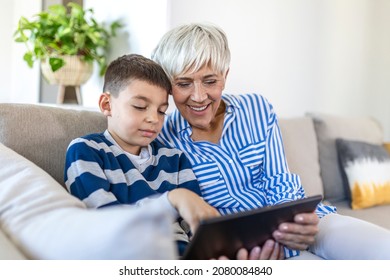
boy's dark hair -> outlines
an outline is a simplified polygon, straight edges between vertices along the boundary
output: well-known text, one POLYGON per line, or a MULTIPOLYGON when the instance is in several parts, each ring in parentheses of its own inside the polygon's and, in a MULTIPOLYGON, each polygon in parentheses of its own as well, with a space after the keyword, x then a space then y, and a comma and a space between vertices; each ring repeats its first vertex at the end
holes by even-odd
POLYGON ((161 66, 155 62, 141 55, 135 54, 130 54, 119 57, 110 63, 105 73, 104 80, 103 92, 108 92, 114 96, 118 96, 119 92, 129 85, 134 80, 140 80, 162 88, 166 90, 169 95, 171 92, 171 82, 161 66))

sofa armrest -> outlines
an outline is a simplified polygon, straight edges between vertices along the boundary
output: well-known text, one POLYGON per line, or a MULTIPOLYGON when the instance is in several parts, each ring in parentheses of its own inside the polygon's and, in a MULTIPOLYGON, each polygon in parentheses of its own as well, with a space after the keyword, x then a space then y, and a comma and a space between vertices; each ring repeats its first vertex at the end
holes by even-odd
POLYGON ((15 247, 15 246, 7 237, 4 232, 0 229, 0 249, 1 247, 0 254, 0 260, 22 260, 27 258, 15 247))

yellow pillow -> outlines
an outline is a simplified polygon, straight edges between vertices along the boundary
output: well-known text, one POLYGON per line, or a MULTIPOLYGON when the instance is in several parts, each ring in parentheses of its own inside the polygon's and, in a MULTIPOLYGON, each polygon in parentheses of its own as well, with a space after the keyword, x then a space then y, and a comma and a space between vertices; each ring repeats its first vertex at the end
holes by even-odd
POLYGON ((390 203, 390 155, 384 146, 371 144, 365 142, 340 139, 336 139, 336 145, 341 165, 342 171, 348 182, 351 200, 351 205, 352 209, 359 209, 371 207, 377 205, 386 204, 390 203))
POLYGON ((390 155, 390 142, 385 142, 383 145, 383 146, 390 155))

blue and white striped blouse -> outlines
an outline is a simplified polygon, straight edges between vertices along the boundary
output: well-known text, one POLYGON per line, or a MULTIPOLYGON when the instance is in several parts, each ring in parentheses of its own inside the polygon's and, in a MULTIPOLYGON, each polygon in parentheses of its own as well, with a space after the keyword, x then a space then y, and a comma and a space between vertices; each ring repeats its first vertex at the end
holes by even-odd
MULTIPOLYGON (((190 161, 201 188, 202 195, 207 202, 218 209, 221 214, 233 213, 250 209, 272 205, 303 198, 305 194, 298 175, 290 173, 286 161, 282 139, 276 115, 271 104, 263 96, 256 94, 234 95, 223 94, 222 98, 226 105, 224 125, 220 142, 216 144, 205 141, 195 141, 191 139, 192 130, 189 124, 180 114, 177 109, 167 118, 162 131, 157 140, 168 146, 177 148, 185 152, 190 161)), ((335 208, 321 204, 317 208, 316 213, 320 218, 329 213, 335 212, 335 208)), ((298 252, 290 250, 285 250, 287 258, 298 254, 298 252)))

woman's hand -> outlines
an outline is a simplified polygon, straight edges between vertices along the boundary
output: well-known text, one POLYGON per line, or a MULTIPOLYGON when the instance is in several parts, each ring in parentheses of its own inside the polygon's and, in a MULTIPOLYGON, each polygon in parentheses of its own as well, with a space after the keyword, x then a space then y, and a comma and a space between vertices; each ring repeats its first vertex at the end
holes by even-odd
POLYGON ((180 188, 172 190, 168 194, 168 198, 172 205, 176 208, 180 215, 189 225, 193 234, 196 230, 199 224, 200 220, 206 219, 212 217, 220 216, 219 212, 215 208, 211 206, 207 203, 199 196, 195 193, 187 189, 180 188))
POLYGON ((294 218, 294 223, 283 223, 279 225, 278 229, 273 232, 273 236, 276 241, 282 244, 291 249, 301 250, 305 250, 311 245, 315 242, 315 237, 318 232, 318 226, 319 220, 318 216, 314 213, 303 213, 297 214, 294 218))

